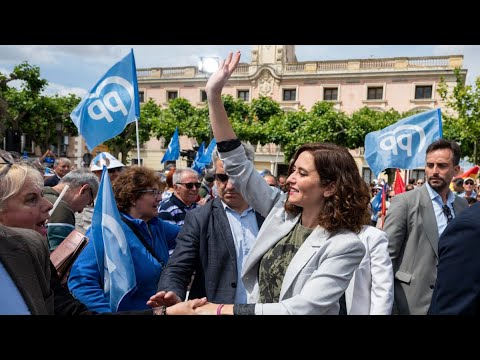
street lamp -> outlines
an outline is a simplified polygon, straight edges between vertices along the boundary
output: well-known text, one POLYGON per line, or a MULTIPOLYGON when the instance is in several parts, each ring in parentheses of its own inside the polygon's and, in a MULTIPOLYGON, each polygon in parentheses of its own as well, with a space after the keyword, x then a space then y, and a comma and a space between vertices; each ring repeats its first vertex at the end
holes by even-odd
POLYGON ((60 157, 61 155, 61 149, 63 130, 63 122, 61 121, 57 121, 56 124, 56 129, 58 138, 57 149, 57 157, 60 157))

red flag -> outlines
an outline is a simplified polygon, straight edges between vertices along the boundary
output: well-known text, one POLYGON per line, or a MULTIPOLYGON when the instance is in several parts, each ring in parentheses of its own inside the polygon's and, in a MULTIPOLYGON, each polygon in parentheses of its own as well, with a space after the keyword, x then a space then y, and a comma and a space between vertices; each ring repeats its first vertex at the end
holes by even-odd
POLYGON ((405 184, 401 176, 400 175, 400 171, 397 167, 396 171, 395 184, 394 189, 395 195, 397 195, 406 191, 405 186, 405 184))
POLYGON ((475 166, 471 168, 462 174, 456 177, 457 178, 461 178, 465 179, 468 177, 475 178, 479 171, 479 167, 480 166, 476 165, 475 166))

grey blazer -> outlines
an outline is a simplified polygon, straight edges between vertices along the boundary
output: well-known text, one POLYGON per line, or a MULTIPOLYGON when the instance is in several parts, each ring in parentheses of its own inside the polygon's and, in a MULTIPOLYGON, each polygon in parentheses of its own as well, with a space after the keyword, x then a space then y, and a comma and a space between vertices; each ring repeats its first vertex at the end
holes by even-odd
POLYGON ((27 229, 6 227, 0 224, 0 260, 19 290, 26 304, 32 315, 50 315, 54 314, 54 294, 50 287, 50 254, 46 240, 40 234, 35 231, 27 229))
POLYGON ((365 247, 357 235, 350 231, 343 231, 333 234, 318 225, 301 246, 287 268, 281 289, 279 303, 258 304, 258 268, 263 255, 290 232, 300 219, 300 214, 295 216, 284 211, 284 206, 287 196, 278 189, 269 186, 246 157, 242 146, 231 151, 220 153, 226 171, 230 176, 235 187, 253 208, 266 218, 257 236, 257 240, 245 262, 242 279, 247 290, 249 303, 256 303, 255 314, 293 314, 297 315, 320 314, 339 314, 339 298, 345 292, 354 272, 365 254, 365 247))
MULTIPOLYGON (((412 314, 419 315, 426 315, 430 306, 432 295, 436 280, 438 259, 438 228, 431 200, 426 185, 411 191, 395 196, 388 209, 383 230, 387 233, 389 241, 388 249, 392 262, 394 274, 394 300, 393 313, 404 315, 412 314)), ((468 207, 466 200, 457 196, 453 204, 455 216, 468 207)))

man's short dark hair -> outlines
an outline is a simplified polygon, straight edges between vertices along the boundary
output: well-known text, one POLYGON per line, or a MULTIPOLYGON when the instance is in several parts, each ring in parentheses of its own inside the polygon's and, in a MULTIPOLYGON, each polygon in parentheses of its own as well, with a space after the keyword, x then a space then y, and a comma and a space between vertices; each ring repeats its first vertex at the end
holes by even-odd
POLYGON ((449 149, 452 151, 453 155, 453 162, 454 166, 460 165, 459 164, 461 156, 461 150, 459 144, 454 141, 443 139, 439 139, 430 144, 427 149, 426 152, 427 155, 432 152, 441 149, 449 149))
POLYGON ((454 180, 454 184, 457 186, 463 186, 464 182, 465 181, 461 178, 458 178, 454 180))

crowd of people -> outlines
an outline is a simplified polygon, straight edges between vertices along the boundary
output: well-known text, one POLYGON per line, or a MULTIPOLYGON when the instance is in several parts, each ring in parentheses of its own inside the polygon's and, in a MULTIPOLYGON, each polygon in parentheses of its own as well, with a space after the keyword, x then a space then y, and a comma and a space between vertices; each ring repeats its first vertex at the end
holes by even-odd
MULTIPOLYGON (((212 130, 217 143, 211 169, 202 174, 192 169, 169 166, 162 174, 143 166, 126 166, 109 153, 98 153, 87 168, 73 169, 70 159, 60 158, 53 161, 53 173, 45 177, 39 165, 0 150, 0 314, 46 314, 79 315, 110 314, 160 315, 193 314, 220 315, 375 315, 478 314, 480 298, 479 248, 476 244, 480 229, 477 221, 480 205, 475 203, 480 192, 473 178, 459 179, 461 151, 457 142, 442 139, 432 142, 426 150, 425 178, 410 180, 402 193, 398 194, 382 180, 366 185, 348 148, 328 143, 307 143, 300 146, 292 157, 287 174, 276 177, 269 172, 255 170, 253 146, 237 138, 223 105, 221 95, 224 87, 240 62, 240 53, 230 54, 208 81, 205 87, 212 130), (61 283, 49 256, 74 229, 85 234, 89 241, 72 266, 67 284, 61 283), (107 229, 95 219, 110 190, 122 223, 107 229), (119 242, 123 256, 112 260, 106 253, 113 240, 119 242), (119 292, 126 278, 134 278, 134 285, 113 301, 113 291, 119 292), (380 214, 374 202, 379 191, 385 191, 385 208, 380 214), (131 269, 118 277, 108 276, 113 269, 131 269)), ((47 151, 40 161, 52 156, 47 151)))

